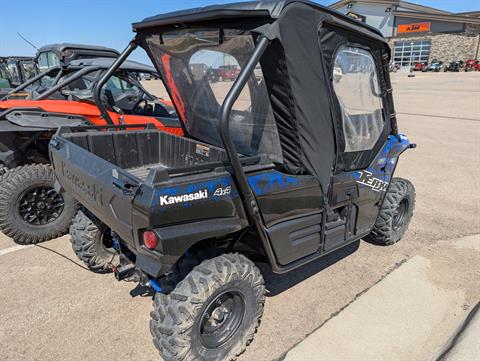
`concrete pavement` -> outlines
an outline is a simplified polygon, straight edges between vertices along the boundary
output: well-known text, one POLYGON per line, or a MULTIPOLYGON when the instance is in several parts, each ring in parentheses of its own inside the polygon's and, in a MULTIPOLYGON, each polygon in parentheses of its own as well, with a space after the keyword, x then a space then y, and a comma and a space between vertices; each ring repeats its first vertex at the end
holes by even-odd
MULTIPOLYGON (((438 282, 436 275, 444 273, 448 279, 454 273, 463 272, 465 266, 459 263, 454 267, 449 269, 450 275, 444 272, 442 264, 429 258, 435 254, 427 252, 424 256, 414 256, 405 263, 400 265, 341 312, 326 323, 286 354, 285 361, 333 361, 366 360, 375 361, 432 360, 440 353, 463 320, 467 289, 447 287, 444 282, 438 282)), ((480 326, 474 326, 465 336, 461 345, 446 359, 472 361, 480 359, 480 353, 474 353, 478 349, 480 333, 474 334, 480 326)), ((468 266, 480 263, 480 234, 458 240, 452 240, 438 246, 452 248, 451 252, 468 249, 474 256, 468 266)), ((480 285, 480 273, 477 273, 477 286, 480 285)))
POLYGON ((480 344, 479 340, 480 334, 480 303, 475 307, 462 325, 461 329, 455 335, 451 343, 438 359, 438 361, 459 361, 480 360, 480 344))

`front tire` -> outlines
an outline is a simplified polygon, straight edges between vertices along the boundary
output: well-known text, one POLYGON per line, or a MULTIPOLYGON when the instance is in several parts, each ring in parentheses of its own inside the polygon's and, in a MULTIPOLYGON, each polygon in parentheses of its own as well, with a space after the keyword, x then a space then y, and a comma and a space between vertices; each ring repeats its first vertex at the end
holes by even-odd
POLYGON ((239 254, 225 254, 202 262, 192 270, 176 287, 168 296, 157 292, 155 297, 154 308, 151 314, 150 328, 154 343, 165 361, 184 361, 203 360, 207 361, 234 360, 244 351, 253 338, 263 313, 265 287, 263 278, 259 270, 249 259, 239 254))
POLYGON ((67 194, 58 194, 54 189, 55 176, 52 167, 46 164, 32 164, 8 170, 1 178, 0 183, 0 230, 17 243, 22 245, 33 244, 53 239, 65 235, 78 208, 77 202, 67 194))
POLYGON ((415 189, 412 183, 406 179, 398 178, 394 178, 389 187, 379 214, 373 229, 368 238, 375 243, 383 245, 392 245, 398 242, 402 237, 408 228, 415 206, 415 189))
POLYGON ((114 250, 110 232, 106 226, 92 214, 84 209, 78 210, 78 212, 70 228, 70 232, 72 247, 77 257, 87 265, 90 270, 96 273, 105 273, 112 272, 113 268, 119 265, 120 261, 119 256, 114 250))

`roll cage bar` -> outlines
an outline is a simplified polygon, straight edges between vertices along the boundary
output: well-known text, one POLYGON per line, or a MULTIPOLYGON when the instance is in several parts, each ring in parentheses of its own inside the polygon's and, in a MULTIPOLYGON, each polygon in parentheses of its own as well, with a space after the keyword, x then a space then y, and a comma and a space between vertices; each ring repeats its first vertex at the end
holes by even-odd
MULTIPOLYGON (((100 70, 105 70, 104 67, 97 66, 91 65, 93 66, 88 66, 77 71, 72 75, 64 80, 62 83, 56 84, 58 82, 54 82, 56 85, 40 95, 36 100, 43 100, 47 98, 51 95, 58 91, 72 82, 90 73, 100 70)), ((154 99, 154 96, 147 91, 140 83, 132 79, 132 82, 145 94, 152 100, 154 99)), ((101 103, 104 103, 99 100, 98 102, 94 99, 97 106, 101 103)), ((97 81, 94 86, 94 90, 96 87, 97 81)))
POLYGON ((25 89, 29 86, 35 83, 43 78, 48 75, 54 74, 54 73, 58 72, 54 80, 54 84, 56 84, 61 77, 63 72, 63 68, 58 66, 50 68, 46 71, 41 73, 30 79, 24 83, 13 89, 0 99, 0 101, 6 100, 9 96, 25 89))
MULTIPOLYGON (((74 81, 90 73, 100 70, 105 70, 105 67, 92 65, 84 67, 78 67, 76 71, 70 76, 66 78, 63 82, 59 83, 60 78, 65 74, 67 69, 63 67, 53 67, 38 75, 7 93, 4 97, 0 98, 0 102, 7 99, 11 95, 23 90, 47 76, 57 73, 52 83, 54 85, 35 99, 36 100, 45 100, 53 94, 74 81)), ((101 100, 100 91, 109 79, 118 69, 118 66, 112 71, 110 71, 113 65, 107 69, 107 73, 98 80, 94 86, 94 101, 101 113, 103 118, 105 118, 108 124, 114 124, 110 117, 104 104, 101 100), (97 86, 103 78, 104 80, 99 88, 97 86), (99 89, 97 97, 96 95, 96 89, 99 89)), ((150 100, 154 100, 156 97, 149 92, 137 81, 132 81, 150 100)), ((1 118, 5 113, 0 113, 1 118)), ((124 60, 128 57, 129 53, 124 60)), ((122 61, 119 66, 124 62, 122 61)), ((157 75, 157 73, 152 73, 157 75)))
POLYGON ((48 98, 48 97, 61 89, 72 82, 86 75, 87 74, 97 70, 101 69, 100 67, 96 66, 88 66, 76 72, 72 75, 59 84, 57 80, 53 83, 57 85, 55 85, 43 93, 38 97, 37 96, 36 100, 43 100, 48 98))
POLYGON ((114 124, 109 114, 105 105, 101 100, 101 90, 106 83, 109 79, 118 69, 121 65, 135 49, 136 49, 137 45, 135 41, 131 41, 124 51, 120 55, 98 81, 94 87, 93 96, 94 101, 99 109, 101 114, 100 116, 110 125, 114 124))

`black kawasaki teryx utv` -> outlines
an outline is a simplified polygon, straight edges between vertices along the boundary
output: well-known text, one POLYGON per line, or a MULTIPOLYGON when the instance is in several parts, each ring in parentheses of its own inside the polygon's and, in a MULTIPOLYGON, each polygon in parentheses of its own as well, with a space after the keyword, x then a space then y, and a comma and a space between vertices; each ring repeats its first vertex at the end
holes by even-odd
POLYGON ((157 16, 133 25, 137 35, 122 55, 127 55, 138 45, 144 48, 162 76, 183 122, 185 137, 179 137, 147 127, 143 130, 127 131, 120 127, 61 128, 50 144, 50 154, 61 188, 79 200, 86 208, 77 215, 71 230, 75 253, 92 269, 105 270, 109 261, 118 280, 135 280, 156 290, 150 327, 154 342, 165 360, 232 360, 242 353, 253 338, 263 312, 265 286, 261 273, 252 260, 267 260, 275 273, 291 271, 364 237, 383 245, 390 245, 400 240, 411 219, 415 201, 414 187, 409 181, 392 177, 400 154, 413 145, 397 129, 388 69, 390 58, 389 47, 377 30, 316 4, 303 1, 263 1, 209 7, 157 16), (192 73, 191 64, 202 64, 208 69, 233 64, 241 70, 234 82, 210 82, 207 70, 204 77, 192 73))

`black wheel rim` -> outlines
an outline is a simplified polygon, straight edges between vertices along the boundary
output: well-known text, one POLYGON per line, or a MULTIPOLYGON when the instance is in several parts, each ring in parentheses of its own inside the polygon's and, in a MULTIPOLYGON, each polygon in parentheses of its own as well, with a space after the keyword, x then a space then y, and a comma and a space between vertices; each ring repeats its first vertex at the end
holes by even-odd
POLYGON ((20 216, 26 223, 37 226, 46 225, 53 222, 59 218, 64 208, 64 200, 62 196, 55 191, 52 187, 44 186, 37 186, 27 190, 21 195, 18 208, 20 216))
POLYGON ((203 345, 208 348, 217 348, 221 346, 231 339, 238 330, 243 320, 245 312, 245 303, 243 295, 237 291, 225 291, 214 298, 203 311, 199 327, 200 339, 203 345))
POLYGON ((397 230, 401 228, 405 223, 407 217, 409 204, 408 199, 404 198, 399 204, 395 211, 393 218, 393 222, 392 226, 394 230, 397 230))

